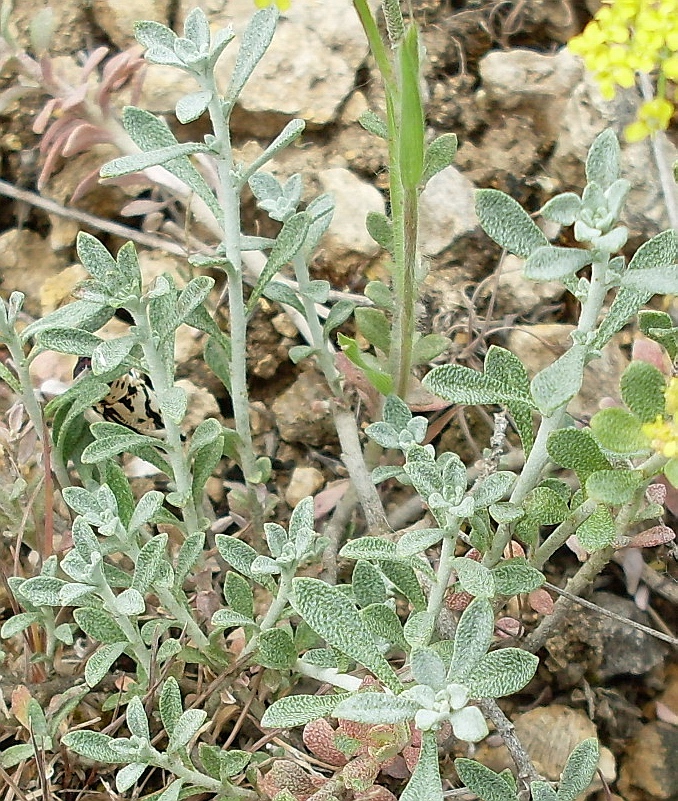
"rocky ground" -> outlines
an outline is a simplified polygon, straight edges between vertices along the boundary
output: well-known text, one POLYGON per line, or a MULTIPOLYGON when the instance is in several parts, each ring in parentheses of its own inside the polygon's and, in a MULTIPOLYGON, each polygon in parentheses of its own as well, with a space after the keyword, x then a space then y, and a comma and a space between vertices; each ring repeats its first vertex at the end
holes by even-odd
MULTIPOLYGON (((606 103, 564 43, 582 28, 590 12, 582 0, 523 0, 514 4, 474 0, 413 0, 412 7, 423 32, 429 137, 452 131, 460 138, 456 163, 432 179, 422 196, 422 247, 431 267, 421 289, 420 328, 451 336, 453 346, 438 361, 454 360, 478 367, 489 343, 502 344, 520 355, 532 375, 566 348, 575 312, 574 302, 559 285, 526 283, 517 259, 504 257, 480 230, 472 204, 475 187, 502 188, 533 213, 556 192, 583 187, 583 159, 596 134, 609 125, 619 133, 632 120, 640 98, 631 90, 606 103)), ((307 201, 322 191, 335 195, 337 212, 314 262, 314 277, 328 279, 336 290, 360 293, 367 281, 386 275, 386 259, 364 228, 365 213, 387 209, 386 145, 357 124, 362 111, 382 109, 383 91, 349 0, 293 0, 270 50, 245 90, 233 122, 234 143, 242 159, 250 161, 295 116, 307 121, 306 134, 271 167, 280 179, 301 172, 307 201)), ((185 260, 175 253, 210 237, 166 194, 139 181, 95 186, 72 197, 85 178, 120 151, 108 142, 69 156, 34 131, 48 98, 36 77, 18 76, 15 63, 4 58, 0 81, 0 140, 3 180, 41 195, 62 207, 60 211, 35 204, 31 198, 5 202, 0 209, 0 292, 25 291, 27 317, 36 318, 65 302, 84 273, 74 261, 74 235, 84 227, 115 250, 124 239, 78 217, 83 212, 155 235, 167 247, 139 248, 147 280, 166 270, 185 277, 185 260)), ((597 730, 606 748, 604 774, 626 801, 678 798, 678 665, 666 645, 582 609, 547 646, 534 696, 520 698, 509 711, 544 774, 556 780, 562 752, 597 730)), ((291 505, 309 493, 321 492, 330 506, 346 485, 321 377, 309 366, 294 368, 286 353, 301 340, 295 326, 276 304, 262 300, 253 321, 249 351, 255 432, 259 451, 274 458, 277 494, 291 505)), ((109 0, 61 0, 53 5, 54 32, 48 50, 53 74, 77 88, 83 56, 104 44, 115 54, 133 46, 133 19, 154 19, 179 29, 189 10, 199 4, 216 26, 232 21, 237 32, 252 14, 252 0, 137 0, 130 4, 109 0)), ((595 602, 622 615, 677 631, 678 574, 659 551, 650 565, 623 563, 607 571, 592 597, 595 602)), ((624 220, 631 232, 627 253, 669 225, 649 143, 623 145, 623 170, 633 187, 624 220)), ((182 129, 172 114, 178 97, 195 88, 169 67, 148 65, 110 97, 113 117, 129 101, 166 117, 181 142, 208 132, 203 118, 182 129)), ((191 426, 214 414, 229 419, 228 398, 197 360, 201 342, 190 332, 182 334, 177 354, 178 374, 191 394, 191 426)), ((617 397, 619 376, 628 362, 634 330, 621 333, 592 367, 574 415, 591 416, 603 396, 617 397)), ((491 418, 474 412, 451 419, 442 434, 442 446, 457 451, 468 464, 477 459, 491 431, 491 418)), ((34 378, 45 393, 70 382, 73 358, 50 356, 36 360, 34 378)), ((39 0, 16 1, 9 23, 18 47, 29 48, 29 25, 44 6, 39 0)), ((226 496, 233 474, 227 464, 208 487, 217 519, 228 515, 226 496)), ((246 232, 264 234, 275 231, 249 196, 243 211, 246 232)), ((503 767, 508 756, 490 739, 476 755, 495 770, 503 767)), ((573 554, 555 562, 548 580, 558 584, 577 567, 573 554)), ((218 68, 227 76, 232 65, 227 53, 218 68)), ((10 717, 0 730, 13 737, 10 717)))

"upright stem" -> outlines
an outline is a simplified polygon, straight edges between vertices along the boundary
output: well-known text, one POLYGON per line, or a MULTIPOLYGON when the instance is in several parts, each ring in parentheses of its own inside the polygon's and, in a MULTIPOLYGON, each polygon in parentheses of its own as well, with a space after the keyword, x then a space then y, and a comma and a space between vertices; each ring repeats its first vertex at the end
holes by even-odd
MULTIPOLYGON (((282 570, 278 591, 275 598, 268 609, 266 614, 259 627, 260 633, 268 630, 274 627, 288 602, 292 589, 292 580, 295 574, 297 565, 282 570)), ((244 657, 256 650, 259 638, 256 634, 250 640, 241 653, 240 658, 244 657)))
POLYGON ((407 189, 403 193, 403 261, 401 267, 403 273, 401 310, 399 359, 397 367, 397 393, 401 398, 406 399, 409 386, 412 363, 412 353, 415 331, 415 305, 417 292, 418 252, 418 189, 407 189))
MULTIPOLYGON (((541 479, 549 458, 546 447, 549 436, 562 427, 568 403, 565 403, 549 416, 542 418, 532 450, 517 481, 510 499, 511 503, 520 504, 541 479)), ((594 332, 607 292, 605 277, 610 254, 603 254, 602 258, 592 263, 590 284, 586 298, 583 303, 577 331, 583 337, 594 332)), ((490 568, 496 565, 511 537, 511 527, 505 526, 499 529, 490 548, 483 559, 483 564, 490 568)))
POLYGON ((459 524, 459 520, 455 518, 447 528, 443 540, 438 568, 436 572, 436 580, 432 587, 428 601, 427 612, 437 619, 443 604, 446 590, 448 586, 452 571, 452 562, 454 558, 459 524))
MULTIPOLYGON (((228 284, 231 349, 230 373, 232 401, 236 431, 240 441, 239 453, 241 460, 241 465, 248 488, 251 512, 256 519, 261 511, 251 483, 256 481, 257 469, 249 417, 249 398, 247 386, 247 317, 244 299, 242 263, 240 243, 240 199, 234 180, 234 167, 228 119, 224 112, 213 74, 204 79, 204 87, 213 93, 208 109, 218 149, 217 170, 219 181, 217 194, 223 214, 222 248, 228 261, 226 269, 228 284)), ((260 529, 262 522, 255 519, 255 526, 260 529)))
POLYGON ((316 312, 314 303, 307 292, 310 282, 308 267, 303 254, 298 254, 293 260, 293 264, 312 344, 315 350, 318 363, 329 385, 335 400, 332 404, 332 409, 335 425, 342 449, 342 455, 365 515, 368 527, 373 534, 384 533, 390 530, 382 504, 364 459, 354 415, 345 408, 341 375, 337 369, 324 337, 324 333, 316 312))
POLYGON ((382 503, 369 471, 364 460, 354 414, 337 401, 333 406, 333 414, 334 422, 342 448, 342 457, 357 493, 364 512, 370 535, 386 534, 391 531, 382 503))
MULTIPOLYGON (((29 369, 29 363, 24 353, 23 346, 15 332, 11 329, 7 333, 6 344, 11 356, 13 365, 22 389, 22 401, 39 439, 43 443, 49 434, 44 422, 43 414, 34 392, 29 369)), ((70 486, 70 479, 64 463, 58 450, 50 447, 51 457, 51 465, 61 488, 70 486)))
POLYGON ((598 506, 597 500, 588 499, 573 511, 571 515, 561 523, 556 528, 536 551, 530 560, 530 564, 540 571, 549 559, 576 531, 595 511, 598 506))
POLYGON ((103 577, 98 584, 97 588, 107 610, 114 618, 119 627, 121 628, 130 644, 134 653, 136 659, 141 667, 148 678, 151 674, 151 657, 149 652, 144 643, 136 626, 131 623, 127 615, 121 614, 117 609, 115 596, 103 577))
MULTIPOLYGON (((673 229, 678 229, 678 193, 667 151, 667 137, 665 131, 659 131, 650 137, 650 142, 658 172, 670 225, 673 229)), ((644 73, 639 73, 639 82, 644 101, 653 100, 654 94, 651 81, 648 75, 644 73)))
POLYGON ((136 306, 129 307, 140 336, 141 346, 148 371, 158 398, 166 433, 166 441, 169 448, 167 455, 174 474, 174 479, 178 495, 184 500, 183 515, 188 534, 199 531, 199 517, 195 504, 192 488, 192 475, 183 448, 181 430, 177 424, 163 409, 162 400, 163 394, 169 391, 172 387, 166 366, 155 344, 154 335, 149 322, 146 305, 139 301, 136 306))

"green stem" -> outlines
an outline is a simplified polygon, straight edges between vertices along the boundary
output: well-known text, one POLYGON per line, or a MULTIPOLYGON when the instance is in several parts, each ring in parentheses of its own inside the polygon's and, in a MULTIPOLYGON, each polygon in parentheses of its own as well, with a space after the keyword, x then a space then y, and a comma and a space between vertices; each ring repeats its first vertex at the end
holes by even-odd
MULTIPOLYGON (((259 627, 259 634, 274 627, 277 623, 288 602, 292 589, 292 580, 295 574, 297 566, 296 563, 288 567, 282 569, 281 574, 280 582, 276 596, 266 613, 266 614, 259 627)), ((259 636, 255 634, 245 647, 241 653, 240 658, 244 657, 257 649, 259 636)))
POLYGON ((263 512, 252 485, 259 482, 249 416, 249 397, 247 385, 247 316, 244 294, 240 235, 241 237, 240 198, 236 184, 228 119, 224 112, 213 72, 202 81, 203 88, 212 92, 212 99, 207 107, 216 140, 215 149, 220 153, 217 159, 218 187, 217 194, 223 214, 223 229, 221 247, 228 261, 226 268, 227 277, 231 344, 230 375, 232 404, 236 431, 240 442, 239 449, 241 465, 247 486, 249 504, 255 530, 263 530, 263 512))
POLYGON ((394 78, 392 66, 384 43, 379 32, 378 26, 369 6, 367 0, 353 0, 353 4, 365 32, 369 45, 370 49, 386 87, 387 93, 394 90, 394 78))
POLYGON ((409 188, 403 191, 403 224, 402 305, 400 313, 401 320, 399 328, 400 337, 399 358, 397 369, 397 393, 402 399, 406 399, 409 387, 415 329, 415 304, 417 295, 418 249, 418 190, 409 188))
POLYGON ((327 346, 322 326, 315 309, 315 305, 308 295, 307 290, 310 284, 310 277, 307 265, 303 254, 299 254, 292 260, 299 288, 299 292, 304 308, 304 316, 309 327, 311 343, 315 350, 318 363, 328 383, 336 402, 332 404, 333 418, 342 449, 342 456, 363 509, 369 529, 373 534, 384 533, 390 530, 381 501, 365 461, 354 415, 345 409, 341 376, 335 365, 332 353, 327 346))
MULTIPOLYGON (((522 503, 529 492, 539 483, 549 459, 546 447, 549 436, 562 427, 569 401, 555 410, 551 416, 542 418, 533 447, 511 495, 510 502, 518 505, 522 503)), ((594 332, 607 292, 605 275, 611 254, 603 253, 601 257, 592 264, 590 284, 586 298, 583 303, 577 331, 582 338, 594 332)), ((483 560, 484 565, 491 568, 498 563, 506 546, 510 540, 512 532, 511 527, 507 526, 498 530, 491 547, 487 552, 483 560)))
MULTIPOLYGON (((17 375, 22 391, 21 397, 25 408, 41 443, 48 437, 49 433, 45 425, 42 410, 33 389, 29 368, 29 361, 25 356, 23 346, 14 329, 10 327, 5 333, 6 337, 6 344, 11 356, 13 365, 17 375)), ((70 486, 71 482, 60 452, 54 447, 50 447, 52 468, 61 488, 70 486)))
POLYGON ((530 561, 532 566, 540 570, 549 559, 567 540, 596 510, 598 503, 592 499, 588 499, 582 504, 550 534, 540 547, 536 551, 530 561))
MULTIPOLYGON (((182 603, 176 599, 168 588, 158 586, 154 582, 153 590, 157 595, 162 604, 178 622, 184 626, 199 648, 206 649, 209 644, 208 639, 190 613, 182 603)), ((126 538, 123 544, 123 548, 135 565, 140 550, 135 542, 126 538)), ((150 535, 140 530, 139 535, 146 541, 150 540, 150 535)))
POLYGON ((186 767, 177 755, 173 754, 170 755, 159 752, 155 748, 151 757, 152 764, 171 773, 196 787, 202 787, 211 792, 221 792, 224 788, 221 781, 201 773, 197 770, 186 767))
POLYGON ((129 304, 128 309, 133 316, 135 325, 138 331, 146 365, 158 400, 165 428, 166 442, 168 446, 167 456, 173 471, 177 494, 184 500, 183 515, 188 534, 200 531, 199 518, 192 491, 192 474, 183 449, 181 430, 177 424, 165 411, 163 407, 162 398, 173 386, 168 377, 168 371, 155 344, 155 337, 148 318, 148 307, 142 300, 134 304, 129 304))
POLYGON ((391 528, 388 522, 381 499, 373 481, 364 459, 354 413, 337 402, 332 405, 333 418, 342 449, 342 457, 364 512, 369 534, 376 536, 390 532, 391 528))
POLYGON ((55 623, 54 612, 52 608, 44 608, 45 612, 42 621, 41 621, 46 634, 45 655, 51 660, 54 656, 56 650, 57 642, 55 635, 55 631, 56 627, 55 623))
POLYGON ((292 262, 298 285, 299 296, 304 307, 304 317, 309 327, 311 343, 315 350, 318 363, 335 398, 339 400, 343 399, 343 392, 341 376, 335 365, 333 356, 328 347, 325 339, 324 332, 315 308, 315 304, 308 295, 308 291, 311 281, 307 263, 303 254, 297 253, 292 262))
POLYGON ((117 609, 115 596, 102 575, 97 585, 97 589, 107 611, 112 615, 116 622, 123 632, 131 646, 137 661, 144 670, 146 677, 151 676, 151 656, 142 639, 136 626, 132 625, 128 617, 120 613, 117 609))
POLYGON ((447 527, 443 540, 438 568, 436 572, 436 579, 429 596, 427 607, 427 611, 436 621, 442 607, 445 595, 452 573, 452 562, 454 558, 459 527, 459 519, 454 519, 447 527))

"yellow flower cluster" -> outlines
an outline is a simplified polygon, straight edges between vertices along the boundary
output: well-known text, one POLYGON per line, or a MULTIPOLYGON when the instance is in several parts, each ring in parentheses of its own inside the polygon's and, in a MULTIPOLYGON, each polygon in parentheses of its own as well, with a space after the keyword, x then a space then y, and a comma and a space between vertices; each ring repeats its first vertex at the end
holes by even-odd
POLYGON ((612 100, 617 88, 634 86, 636 72, 650 73, 658 68, 657 97, 642 106, 636 121, 627 127, 625 134, 628 141, 638 141, 653 133, 667 128, 674 111, 674 105, 666 96, 666 81, 678 81, 678 0, 603 0, 603 4, 593 19, 581 34, 570 41, 568 47, 583 58, 587 69, 594 73, 604 97, 612 100))
POLYGON ((678 456, 678 403, 678 378, 670 378, 665 394, 665 412, 668 418, 659 415, 653 423, 647 423, 642 426, 642 431, 651 441, 652 449, 668 458, 674 458, 678 456))
POLYGON ((290 8, 291 4, 291 0, 254 0, 254 3, 257 8, 264 8, 274 3, 282 12, 286 11, 290 8))

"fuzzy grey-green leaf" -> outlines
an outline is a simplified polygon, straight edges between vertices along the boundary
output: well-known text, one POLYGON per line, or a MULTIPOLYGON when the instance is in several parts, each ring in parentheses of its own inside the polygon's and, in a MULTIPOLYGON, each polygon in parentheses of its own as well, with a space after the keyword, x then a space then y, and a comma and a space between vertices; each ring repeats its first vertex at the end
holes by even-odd
POLYGON ((390 665, 375 646, 372 636, 365 627, 356 608, 342 592, 320 580, 309 578, 295 578, 293 584, 292 605, 296 612, 302 616, 309 626, 329 643, 368 668, 390 688, 395 692, 399 692, 402 686, 390 665))
POLYGON ((513 694, 524 688, 534 675, 540 660, 534 655, 517 648, 507 648, 488 653, 478 661, 467 678, 467 685, 472 698, 497 698, 513 694))
POLYGON ((330 695, 320 696, 299 694, 285 697, 273 703, 264 713, 261 720, 261 726, 268 728, 290 728, 303 725, 309 722, 331 714, 344 695, 330 695))
POLYGON ((518 801, 518 796, 514 789, 501 776, 477 761, 460 757, 454 761, 456 771, 466 787, 484 801, 518 801))
POLYGON ((589 738, 578 744, 573 750, 569 757, 562 774, 557 793, 557 801, 575 801, 590 785, 593 780, 598 764, 600 753, 599 744, 596 738, 589 738))
POLYGON ((485 598, 477 598, 464 610, 459 621, 455 635, 452 661, 448 676, 451 681, 463 683, 478 662, 486 653, 491 643, 494 627, 494 616, 491 604, 485 598))
POLYGON ((482 189, 476 191, 476 210, 482 227, 489 236, 502 247, 520 257, 526 258, 537 248, 550 245, 547 238, 518 203, 505 193, 492 189, 482 189))

